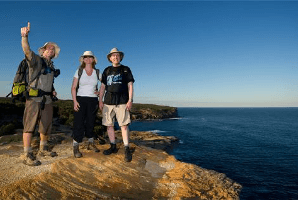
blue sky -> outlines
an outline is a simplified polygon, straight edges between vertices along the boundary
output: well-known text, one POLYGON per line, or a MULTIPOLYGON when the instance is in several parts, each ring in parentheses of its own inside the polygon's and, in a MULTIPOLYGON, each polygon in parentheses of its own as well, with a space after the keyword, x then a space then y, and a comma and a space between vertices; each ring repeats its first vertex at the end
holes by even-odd
POLYGON ((110 64, 105 57, 114 46, 125 53, 122 64, 129 66, 133 73, 136 81, 134 85, 134 102, 139 103, 148 103, 181 107, 185 106, 198 107, 247 107, 298 106, 298 82, 297 78, 298 66, 298 2, 258 1, 230 2, 218 1, 111 1, 61 2, 57 1, 49 2, 20 2, 0 2, 0 50, 1 62, 0 97, 5 96, 10 92, 13 78, 19 63, 24 57, 21 46, 20 28, 27 25, 30 20, 31 28, 29 39, 30 47, 34 52, 46 42, 51 41, 56 42, 61 48, 61 52, 58 58, 54 60, 55 66, 61 70, 61 74, 55 81, 55 86, 59 99, 71 99, 70 90, 74 73, 79 65, 79 58, 85 50, 92 50, 99 60, 97 66, 101 71, 110 64))

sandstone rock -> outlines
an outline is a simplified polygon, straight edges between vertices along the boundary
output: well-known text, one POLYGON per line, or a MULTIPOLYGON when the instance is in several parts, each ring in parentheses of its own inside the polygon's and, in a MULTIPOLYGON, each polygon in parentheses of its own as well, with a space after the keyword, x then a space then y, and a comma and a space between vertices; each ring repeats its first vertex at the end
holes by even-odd
MULTIPOLYGON (((83 157, 78 159, 73 157, 72 152, 71 139, 62 133, 57 134, 52 136, 51 140, 54 145, 54 149, 60 156, 53 158, 41 158, 42 165, 35 167, 26 166, 21 163, 19 156, 22 151, 22 145, 20 142, 16 143, 12 143, 0 146, 0 175, 1 179, 0 188, 0 199, 110 199, 141 199, 145 200, 150 199, 238 199, 241 186, 228 178, 223 174, 210 170, 204 169, 195 165, 181 162, 161 149, 168 149, 166 148, 154 149, 150 147, 161 147, 163 143, 166 146, 176 143, 178 139, 174 137, 164 137, 154 134, 146 132, 135 132, 133 131, 131 135, 132 142, 133 158, 132 162, 128 163, 124 161, 124 148, 121 142, 117 144, 119 149, 118 153, 107 156, 102 154, 103 150, 109 148, 108 144, 102 145, 96 144, 101 152, 97 153, 86 150, 86 141, 81 146, 83 157)), ((117 132, 117 139, 121 140, 121 133, 117 132)))

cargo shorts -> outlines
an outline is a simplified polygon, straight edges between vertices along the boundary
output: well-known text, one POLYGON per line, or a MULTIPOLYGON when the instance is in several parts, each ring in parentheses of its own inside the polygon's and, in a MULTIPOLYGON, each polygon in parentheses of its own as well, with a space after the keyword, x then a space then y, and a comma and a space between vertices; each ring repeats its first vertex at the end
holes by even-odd
POLYGON ((123 126, 129 125, 131 122, 130 116, 130 112, 126 109, 126 104, 114 105, 106 105, 105 103, 103 108, 102 115, 102 125, 107 126, 114 126, 115 120, 115 116, 120 127, 123 126))
POLYGON ((53 111, 53 105, 52 103, 48 104, 45 104, 45 106, 43 110, 41 110, 41 103, 37 102, 32 99, 26 101, 24 113, 23 118, 23 124, 24 126, 23 133, 33 133, 37 124, 39 127, 38 132, 42 134, 49 135, 51 132, 52 127, 53 111))

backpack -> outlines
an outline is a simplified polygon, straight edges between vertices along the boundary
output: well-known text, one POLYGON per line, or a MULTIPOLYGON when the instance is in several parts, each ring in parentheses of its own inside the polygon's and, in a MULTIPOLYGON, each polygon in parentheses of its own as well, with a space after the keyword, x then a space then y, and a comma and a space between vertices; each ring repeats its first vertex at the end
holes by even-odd
MULTIPOLYGON (((83 72, 83 69, 85 69, 80 67, 78 71, 78 81, 76 89, 76 93, 77 92, 79 87, 79 83, 81 76, 83 72)), ((98 81, 101 81, 100 74, 100 70, 95 68, 94 68, 96 71, 98 81)), ((96 84, 96 89, 98 92, 98 87, 96 84)))
MULTIPOLYGON (((25 102, 29 95, 27 91, 27 86, 40 77, 41 73, 40 71, 34 78, 34 79, 29 82, 29 67, 28 62, 25 57, 20 63, 17 70, 16 74, 13 81, 12 91, 6 96, 7 98, 10 94, 12 97, 12 101, 14 104, 15 100, 18 100, 22 102, 25 102)), ((42 64, 43 68, 46 67, 46 62, 45 64, 44 60, 42 64)), ((48 93, 44 93, 45 96, 48 93)))
POLYGON ((16 74, 13 81, 12 91, 6 96, 7 98, 10 94, 12 97, 12 101, 15 102, 15 100, 18 100, 23 102, 26 101, 26 89, 28 84, 29 76, 29 69, 28 64, 26 59, 23 59, 20 63, 17 70, 16 74))

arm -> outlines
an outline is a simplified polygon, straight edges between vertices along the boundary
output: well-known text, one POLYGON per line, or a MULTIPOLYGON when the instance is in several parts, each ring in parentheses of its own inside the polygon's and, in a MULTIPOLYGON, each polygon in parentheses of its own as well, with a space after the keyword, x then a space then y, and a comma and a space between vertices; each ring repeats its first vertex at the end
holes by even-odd
POLYGON ((133 100, 133 82, 129 82, 128 85, 129 99, 126 106, 126 109, 129 110, 132 108, 133 100))
POLYGON ((55 96, 57 96, 57 92, 55 91, 54 84, 52 87, 52 92, 53 96, 57 97, 55 96))
POLYGON ((102 99, 103 101, 103 96, 105 92, 105 86, 102 82, 101 84, 99 94, 99 104, 100 110, 103 110, 103 102, 102 99))
POLYGON ((23 51, 28 60, 31 60, 31 52, 28 40, 28 35, 30 31, 30 22, 28 22, 28 26, 26 27, 21 28, 21 34, 22 38, 21 42, 23 51))
POLYGON ((78 103, 76 98, 77 92, 76 90, 78 82, 78 78, 74 78, 73 81, 71 89, 72 98, 74 103, 74 110, 77 111, 78 111, 80 106, 79 103, 78 103))

